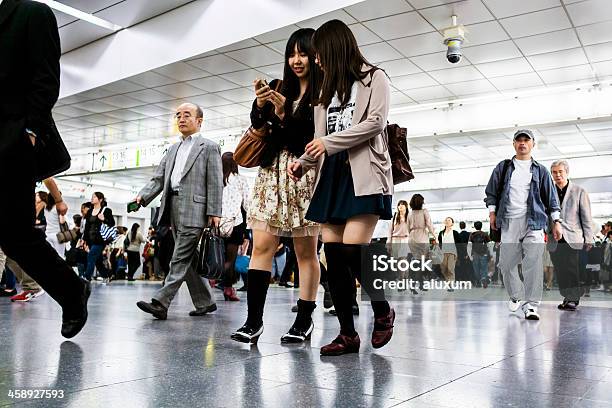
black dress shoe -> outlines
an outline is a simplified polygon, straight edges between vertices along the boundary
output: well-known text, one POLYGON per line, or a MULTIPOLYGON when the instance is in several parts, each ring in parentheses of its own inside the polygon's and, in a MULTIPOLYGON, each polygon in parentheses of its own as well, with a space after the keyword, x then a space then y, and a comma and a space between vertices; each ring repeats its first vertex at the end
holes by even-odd
POLYGON ((310 338, 312 332, 314 328, 314 324, 311 320, 309 327, 305 330, 299 329, 294 326, 291 327, 288 332, 281 337, 281 343, 301 343, 310 338))
POLYGON ((189 312, 189 316, 194 316, 192 317, 199 316, 203 316, 211 312, 213 312, 217 310, 217 308, 216 304, 212 304, 205 308, 201 309, 197 309, 189 312))
POLYGON ((66 338, 71 338, 77 335, 82 329, 87 321, 88 315, 87 305, 91 292, 91 287, 88 281, 81 279, 83 286, 76 305, 73 309, 63 310, 61 334, 66 338))
POLYGON ((259 337, 263 332, 264 328, 263 323, 258 327, 253 327, 246 324, 239 329, 231 335, 231 339, 239 342, 251 344, 257 344, 259 337))
POLYGON ((237 291, 242 292, 243 292, 247 291, 247 287, 245 286, 240 287, 242 288, 237 289, 237 291))
POLYGON ((137 302, 137 307, 143 311, 147 313, 152 314, 156 318, 160 320, 167 320, 167 313, 168 309, 162 305, 158 300, 152 299, 152 302, 150 303, 143 301, 137 302))
POLYGON ((17 291, 14 287, 11 291, 1 290, 0 291, 0 297, 11 297, 17 295, 17 291))

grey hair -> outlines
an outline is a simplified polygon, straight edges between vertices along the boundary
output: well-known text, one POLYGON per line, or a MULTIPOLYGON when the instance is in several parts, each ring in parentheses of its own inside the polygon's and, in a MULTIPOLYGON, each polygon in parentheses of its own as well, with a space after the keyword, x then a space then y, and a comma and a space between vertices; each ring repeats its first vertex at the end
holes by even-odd
POLYGON ((563 159, 559 160, 557 160, 552 163, 551 166, 551 172, 553 167, 562 166, 564 167, 567 174, 569 174, 569 164, 567 160, 563 159))

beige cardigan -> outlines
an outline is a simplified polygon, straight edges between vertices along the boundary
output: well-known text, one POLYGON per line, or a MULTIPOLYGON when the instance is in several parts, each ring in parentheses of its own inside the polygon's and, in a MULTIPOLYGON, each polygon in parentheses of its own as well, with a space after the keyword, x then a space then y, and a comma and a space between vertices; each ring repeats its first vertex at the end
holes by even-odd
MULTIPOLYGON (((344 150, 348 151, 355 193, 356 196, 379 194, 389 195, 393 194, 393 184, 387 138, 385 134, 390 103, 390 87, 386 74, 381 70, 377 70, 357 83, 356 103, 351 128, 342 131, 326 135, 327 125, 327 110, 323 105, 318 105, 314 108, 315 138, 321 138, 328 156, 344 150)), ((320 172, 325 156, 315 159, 305 154, 298 158, 304 173, 316 165, 317 171, 316 175, 315 190, 320 178, 320 172)), ((366 71, 371 68, 364 66, 362 70, 366 71)))

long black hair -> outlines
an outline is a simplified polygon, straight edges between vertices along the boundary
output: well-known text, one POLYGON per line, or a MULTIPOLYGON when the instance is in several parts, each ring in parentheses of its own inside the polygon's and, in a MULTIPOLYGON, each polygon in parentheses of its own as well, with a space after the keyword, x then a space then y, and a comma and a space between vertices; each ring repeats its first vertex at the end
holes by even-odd
POLYGON ((312 41, 315 30, 311 28, 301 28, 294 32, 286 42, 283 78, 283 83, 281 92, 286 99, 285 106, 285 116, 287 114, 302 118, 309 114, 310 109, 318 95, 321 78, 321 70, 315 62, 315 54, 312 41), (307 54, 309 62, 309 78, 307 90, 301 99, 295 114, 293 114, 293 104, 300 95, 300 80, 293 71, 289 63, 289 59, 294 53, 297 46, 298 52, 307 54))
POLYGON ((236 162, 233 157, 233 152, 225 152, 221 157, 222 162, 223 176, 223 186, 227 186, 228 179, 231 174, 239 174, 238 167, 236 162))
POLYGON ((140 228, 140 224, 134 222, 131 228, 130 238, 130 242, 134 242, 136 240, 136 236, 138 231, 140 228))
POLYGON ((393 225, 399 225, 401 222, 399 210, 399 205, 404 205, 406 210, 404 216, 404 222, 407 222, 409 212, 409 208, 408 203, 404 200, 400 200, 397 205, 398 211, 394 214, 393 219, 393 225))
POLYGON ((336 92, 343 107, 349 103, 354 82, 364 79, 369 73, 362 71, 364 65, 374 67, 374 65, 368 62, 359 49, 355 36, 350 29, 344 22, 335 19, 327 22, 317 29, 313 36, 313 44, 324 74, 321 89, 321 94, 318 102, 325 107, 329 106, 336 92))

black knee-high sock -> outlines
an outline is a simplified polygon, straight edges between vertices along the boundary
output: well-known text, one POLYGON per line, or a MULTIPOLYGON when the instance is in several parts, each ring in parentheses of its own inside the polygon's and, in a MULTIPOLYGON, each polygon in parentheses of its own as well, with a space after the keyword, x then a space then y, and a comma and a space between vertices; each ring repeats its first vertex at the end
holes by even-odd
POLYGON ((248 310, 247 325, 254 327, 259 327, 263 322, 263 315, 266 298, 271 276, 271 272, 262 270, 250 269, 248 271, 247 302, 248 310))
POLYGON ((374 284, 375 275, 372 270, 372 255, 376 254, 376 249, 368 244, 342 244, 342 256, 349 264, 350 269, 353 275, 359 282, 362 288, 370 298, 375 317, 384 317, 390 312, 390 308, 389 304, 385 299, 384 289, 375 289, 374 284), (364 257, 362 260, 362 254, 364 257))
POLYGON ((340 333, 344 335, 352 337, 356 335, 352 312, 352 306, 354 295, 352 287, 354 284, 354 279, 348 267, 347 261, 343 258, 342 251, 342 243, 325 243, 324 246, 327 262, 328 275, 328 283, 332 299, 341 328, 340 333))
POLYGON ((296 319, 294 323, 294 327, 303 331, 305 331, 309 328, 312 321, 312 313, 316 307, 316 301, 306 301, 299 298, 297 302, 298 309, 296 319))

